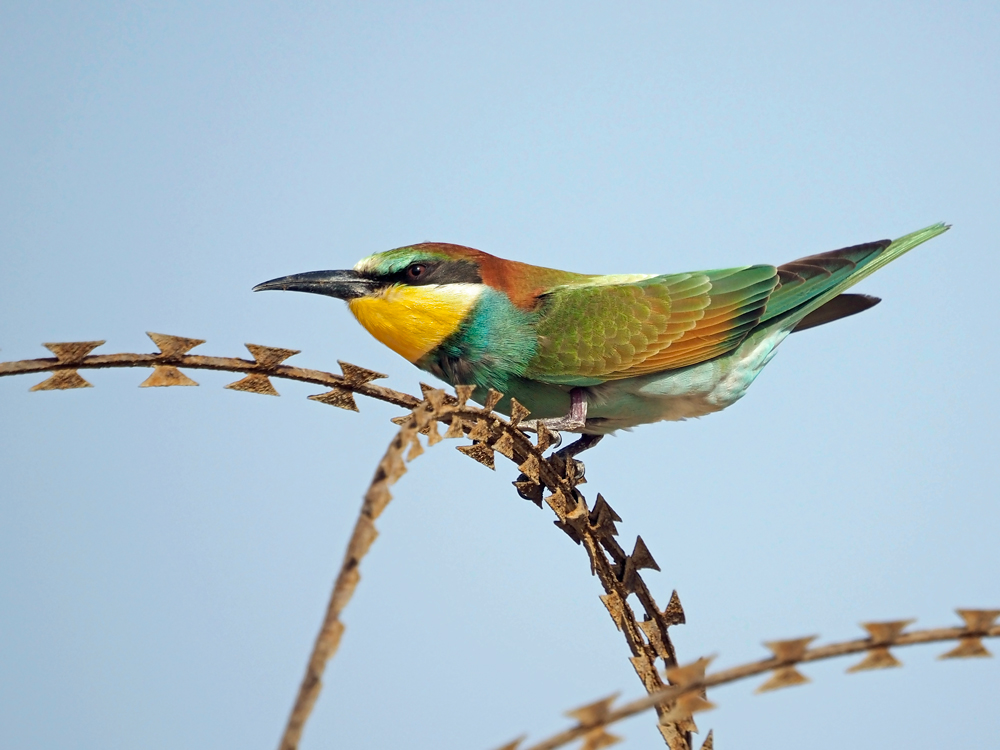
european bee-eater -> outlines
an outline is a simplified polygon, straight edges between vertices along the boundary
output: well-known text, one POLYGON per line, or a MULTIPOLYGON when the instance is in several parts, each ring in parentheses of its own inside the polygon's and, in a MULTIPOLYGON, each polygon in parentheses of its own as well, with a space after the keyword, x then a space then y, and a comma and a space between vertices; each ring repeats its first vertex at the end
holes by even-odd
POLYGON ((347 271, 317 271, 282 277, 258 285, 255 290, 289 290, 321 294, 346 300, 353 315, 375 338, 417 366, 452 384, 476 385, 474 398, 481 403, 490 387, 506 395, 497 408, 507 414, 512 396, 550 427, 594 436, 661 420, 681 420, 722 410, 741 398, 788 334, 860 312, 879 302, 879 298, 843 292, 905 252, 949 229, 940 223, 897 239, 872 242, 802 258, 780 266, 764 265, 666 275, 583 275, 505 260, 471 248, 443 243, 422 243, 371 255, 347 271))

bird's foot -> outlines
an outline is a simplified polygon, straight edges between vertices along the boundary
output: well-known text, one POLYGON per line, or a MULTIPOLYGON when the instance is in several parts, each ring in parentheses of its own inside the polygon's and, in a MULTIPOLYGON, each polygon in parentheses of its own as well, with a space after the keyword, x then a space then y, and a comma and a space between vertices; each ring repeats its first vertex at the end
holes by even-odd
MULTIPOLYGON (((556 452, 554 455, 559 456, 565 459, 574 457, 598 444, 603 439, 604 435, 583 434, 576 441, 556 452)), ((577 462, 582 465, 582 462, 577 462)))
MULTIPOLYGON (((586 468, 583 462, 574 457, 580 453, 594 446, 603 439, 604 435, 596 435, 584 434, 576 441, 550 455, 548 460, 554 464, 557 472, 562 473, 566 472, 567 477, 572 477, 573 484, 583 483, 585 476, 586 468), (573 465, 571 475, 567 470, 571 461, 573 465)), ((540 505, 542 501, 542 486, 530 480, 526 474, 521 473, 513 483, 521 497, 540 505)))
POLYGON ((559 449, 563 442, 562 434, 555 425, 561 422, 561 420, 553 419, 543 419, 539 420, 527 420, 520 422, 516 428, 526 433, 538 433, 540 424, 544 427, 549 436, 549 441, 544 450, 550 449, 555 450, 559 449))
POLYGON ((567 465, 571 460, 574 465, 574 475, 578 481, 584 479, 586 468, 583 462, 574 457, 593 447, 603 439, 603 435, 582 434, 577 440, 565 447, 555 452, 550 458, 560 460, 567 465))
MULTIPOLYGON (((573 475, 577 483, 584 479, 586 468, 583 462, 573 458, 578 454, 593 447, 603 439, 603 435, 582 434, 578 440, 552 454, 549 459, 564 462, 573 461, 573 475)), ((528 476, 522 473, 514 483, 519 495, 523 498, 540 504, 542 495, 540 485, 531 486, 528 476)))
POLYGON ((564 417, 522 421, 517 427, 526 432, 538 432, 538 425, 541 424, 548 430, 555 433, 562 432, 578 432, 585 428, 586 425, 585 420, 576 420, 568 415, 564 417))
POLYGON ((519 424, 520 429, 531 432, 538 432, 538 424, 543 424, 550 432, 579 432, 586 427, 587 409, 586 395, 582 389, 575 388, 571 390, 571 405, 569 413, 560 418, 550 418, 524 421, 519 424))

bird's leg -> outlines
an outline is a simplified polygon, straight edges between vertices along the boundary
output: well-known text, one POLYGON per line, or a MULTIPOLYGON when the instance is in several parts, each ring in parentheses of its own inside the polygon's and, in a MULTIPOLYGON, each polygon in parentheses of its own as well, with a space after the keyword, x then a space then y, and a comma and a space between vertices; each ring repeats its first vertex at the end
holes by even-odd
MULTIPOLYGON (((528 423, 521 423, 520 428, 537 432, 537 424, 541 423, 554 432, 555 438, 554 447, 558 448, 561 441, 559 430, 577 430, 585 427, 587 410, 586 396, 582 389, 575 388, 571 392, 571 406, 569 414, 559 419, 532 420, 528 423)), ((597 444, 603 439, 604 435, 581 434, 578 440, 552 454, 551 458, 556 458, 564 462, 574 461, 575 475, 579 480, 584 477, 585 467, 582 461, 578 461, 574 457, 597 444)), ((541 495, 534 496, 518 486, 518 493, 524 498, 540 503, 541 495)), ((522 473, 515 482, 515 486, 528 481, 528 477, 522 473)), ((541 489, 536 487, 536 492, 541 489)))
POLYGON ((570 411, 564 416, 559 418, 549 418, 522 422, 519 426, 522 430, 537 432, 537 424, 542 423, 548 430, 556 432, 565 431, 576 432, 585 428, 588 409, 585 390, 581 388, 573 388, 570 393, 571 399, 570 411))
POLYGON ((567 446, 555 452, 551 458, 561 459, 565 464, 572 460, 575 465, 574 475, 581 480, 585 475, 586 468, 583 462, 574 458, 577 455, 593 447, 603 439, 603 435, 582 434, 579 439, 567 446))
POLYGON ((565 459, 573 457, 593 447, 603 439, 604 435, 582 434, 579 439, 567 446, 559 450, 554 454, 565 459))

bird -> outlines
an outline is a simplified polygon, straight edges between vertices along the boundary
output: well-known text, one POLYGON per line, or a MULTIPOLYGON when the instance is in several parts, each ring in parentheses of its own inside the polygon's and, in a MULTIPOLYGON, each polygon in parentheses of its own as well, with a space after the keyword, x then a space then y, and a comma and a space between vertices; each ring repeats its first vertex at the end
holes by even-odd
POLYGON ((574 273, 507 260, 461 245, 427 241, 366 256, 350 270, 314 271, 275 278, 255 286, 253 291, 284 290, 324 295, 345 300, 352 314, 373 337, 415 365, 451 385, 474 385, 473 400, 484 403, 491 388, 503 394, 495 409, 509 415, 513 398, 529 410, 534 420, 522 423, 527 427, 581 433, 579 451, 588 448, 609 433, 653 422, 685 420, 720 411, 740 400, 788 335, 868 310, 881 299, 845 291, 914 247, 945 232, 951 225, 939 223, 893 240, 881 240, 807 256, 778 266, 763 264, 714 270, 660 275, 593 275, 574 273))

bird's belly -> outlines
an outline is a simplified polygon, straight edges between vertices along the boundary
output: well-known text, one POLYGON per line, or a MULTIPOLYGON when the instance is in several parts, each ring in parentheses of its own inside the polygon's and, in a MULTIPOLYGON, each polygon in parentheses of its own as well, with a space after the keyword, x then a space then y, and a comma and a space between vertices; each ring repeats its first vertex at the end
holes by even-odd
POLYGON ((659 421, 679 421, 703 416, 723 409, 740 396, 720 400, 716 396, 716 375, 703 366, 698 366, 699 372, 691 370, 680 372, 613 381, 588 389, 588 430, 603 433, 659 421))
POLYGON ((687 368, 608 382, 588 389, 588 418, 586 432, 602 434, 658 421, 676 421, 699 417, 725 409, 743 396, 761 370, 773 356, 777 346, 788 333, 782 331, 753 342, 748 342, 731 354, 687 368))

